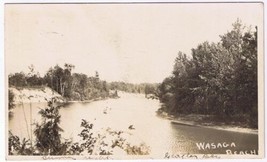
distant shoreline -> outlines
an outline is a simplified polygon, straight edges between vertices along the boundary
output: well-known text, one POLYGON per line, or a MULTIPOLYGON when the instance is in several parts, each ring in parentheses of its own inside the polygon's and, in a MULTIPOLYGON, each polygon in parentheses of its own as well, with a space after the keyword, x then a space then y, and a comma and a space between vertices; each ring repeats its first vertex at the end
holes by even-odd
POLYGON ((98 98, 87 100, 71 100, 64 102, 67 103, 90 103, 96 101, 104 100, 109 99, 114 99, 121 98, 119 96, 117 97, 112 97, 98 98))

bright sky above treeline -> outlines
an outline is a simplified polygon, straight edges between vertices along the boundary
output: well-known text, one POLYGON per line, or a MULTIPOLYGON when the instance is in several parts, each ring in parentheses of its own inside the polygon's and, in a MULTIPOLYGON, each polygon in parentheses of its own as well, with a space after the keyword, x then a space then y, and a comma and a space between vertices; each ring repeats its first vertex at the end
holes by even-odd
POLYGON ((168 4, 5 4, 5 62, 7 74, 23 71, 28 72, 28 66, 32 64, 43 76, 49 68, 57 64, 62 66, 66 63, 75 65, 74 72, 87 74, 89 76, 93 76, 97 70, 101 79, 109 81, 122 81, 134 83, 149 82, 153 83, 160 82, 165 78, 171 74, 175 57, 176 57, 179 50, 189 55, 192 48, 205 41, 216 42, 220 40, 219 36, 232 29, 232 25, 239 17, 245 25, 254 27, 262 25, 263 21, 263 5, 259 3, 193 3, 177 4, 172 3, 168 4))

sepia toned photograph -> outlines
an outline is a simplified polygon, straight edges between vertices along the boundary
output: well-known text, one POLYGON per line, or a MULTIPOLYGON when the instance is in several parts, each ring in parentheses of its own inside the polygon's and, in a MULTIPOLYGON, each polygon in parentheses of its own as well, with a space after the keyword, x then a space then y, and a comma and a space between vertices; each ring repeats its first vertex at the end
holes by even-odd
POLYGON ((5 3, 4 8, 4 36, 6 116, 6 160, 101 160, 164 159, 258 159, 264 157, 264 53, 263 34, 264 14, 263 3, 65 3, 5 3))

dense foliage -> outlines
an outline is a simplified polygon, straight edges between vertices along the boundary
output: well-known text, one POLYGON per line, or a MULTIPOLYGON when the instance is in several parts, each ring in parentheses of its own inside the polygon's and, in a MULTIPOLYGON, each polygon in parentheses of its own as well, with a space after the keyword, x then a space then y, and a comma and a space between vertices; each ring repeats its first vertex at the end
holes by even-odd
POLYGON ((257 28, 253 29, 246 29, 239 19, 233 25, 233 29, 225 34, 220 36, 221 40, 217 43, 213 43, 205 42, 192 49, 192 56, 190 59, 186 54, 179 52, 175 60, 172 76, 169 77, 164 80, 159 87, 159 97, 162 103, 164 103, 163 107, 161 110, 173 115, 182 114, 199 114, 214 115, 228 120, 231 119, 238 118, 239 121, 243 121, 253 127, 257 127, 258 116, 257 112, 258 106, 257 79, 257 28))
POLYGON ((65 68, 64 69, 58 66, 58 65, 53 68, 50 68, 49 70, 44 77, 44 79, 48 86, 55 90, 64 97, 73 100, 86 100, 100 97, 104 98, 109 96, 109 90, 106 81, 103 81, 99 79, 99 75, 97 71, 95 77, 88 77, 87 75, 78 73, 74 73, 72 74, 71 72, 74 67, 73 65, 65 64, 65 68))
POLYGON ((99 74, 96 70, 95 76, 87 76, 86 74, 78 73, 71 73, 75 66, 70 64, 65 64, 63 68, 58 65, 51 67, 42 78, 39 73, 35 71, 34 67, 33 65, 29 66, 29 71, 28 75, 23 72, 12 74, 9 75, 9 86, 22 87, 33 87, 48 86, 57 92, 65 98, 71 100, 87 100, 100 98, 113 97, 117 97, 114 93, 118 91, 122 91, 132 93, 140 93, 151 94, 156 93, 157 88, 158 84, 144 83, 136 84, 121 82, 113 82, 109 83, 103 80, 100 80, 99 74))
POLYGON ((74 65, 69 64, 65 64, 63 68, 58 65, 50 68, 47 72, 44 77, 41 77, 39 73, 35 71, 33 65, 29 66, 30 71, 27 75, 23 72, 12 74, 9 75, 9 86, 22 87, 33 87, 48 86, 61 95, 65 98, 71 100, 86 100, 98 98, 104 98, 109 96, 109 90, 107 82, 101 80, 100 81, 98 71, 94 77, 89 77, 85 74, 73 73, 72 72, 74 65))
POLYGON ((109 86, 111 90, 116 90, 114 89, 118 90, 131 93, 138 93, 149 94, 153 94, 157 93, 158 84, 156 83, 141 83, 137 84, 121 82, 112 82, 108 84, 110 85, 109 86))

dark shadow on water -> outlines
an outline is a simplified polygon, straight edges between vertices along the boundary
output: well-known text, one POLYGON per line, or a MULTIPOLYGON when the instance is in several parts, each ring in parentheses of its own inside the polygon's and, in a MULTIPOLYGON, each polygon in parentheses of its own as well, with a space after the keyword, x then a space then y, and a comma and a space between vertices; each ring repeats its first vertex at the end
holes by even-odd
POLYGON ((70 102, 64 102, 66 103, 62 103, 59 105, 63 108, 68 108, 74 103, 70 102))
POLYGON ((257 134, 253 134, 237 132, 227 131, 223 130, 219 130, 211 128, 198 127, 183 125, 175 124, 171 124, 172 130, 173 130, 172 134, 178 139, 185 142, 181 145, 185 147, 188 145, 193 146, 191 151, 194 152, 199 153, 226 154, 226 150, 229 149, 239 152, 242 151, 249 151, 247 152, 254 151, 254 150, 258 151, 259 146, 258 141, 258 136, 257 134), (211 149, 199 150, 197 149, 196 144, 197 143, 204 143, 202 142, 211 144, 212 143, 216 144, 226 142, 226 143, 230 143, 234 142, 236 146, 237 147, 231 148, 211 149))

